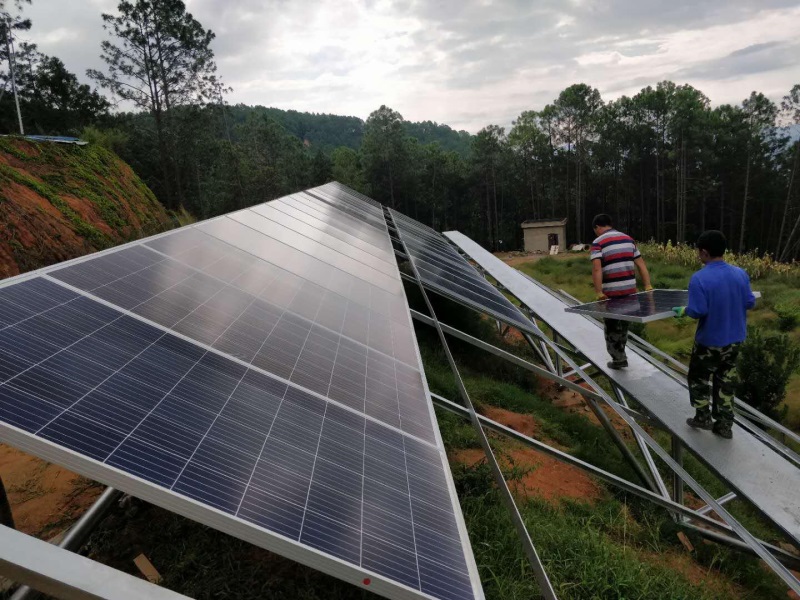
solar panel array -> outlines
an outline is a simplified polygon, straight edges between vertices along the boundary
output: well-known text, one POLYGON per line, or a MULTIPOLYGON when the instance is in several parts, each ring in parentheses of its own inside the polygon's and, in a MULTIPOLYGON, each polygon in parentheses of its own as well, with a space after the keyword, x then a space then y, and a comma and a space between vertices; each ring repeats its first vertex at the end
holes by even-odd
POLYGON ((441 234, 427 226, 392 210, 391 215, 399 234, 416 266, 423 283, 426 287, 471 306, 480 312, 487 313, 506 323, 532 333, 537 333, 535 327, 507 298, 481 276, 453 247, 441 234))
POLYGON ((86 474, 302 561, 392 597, 470 598, 483 597, 427 393, 408 311, 381 207, 356 196, 337 184, 330 184, 249 209, 14 280, 0 289, 0 437, 86 474))

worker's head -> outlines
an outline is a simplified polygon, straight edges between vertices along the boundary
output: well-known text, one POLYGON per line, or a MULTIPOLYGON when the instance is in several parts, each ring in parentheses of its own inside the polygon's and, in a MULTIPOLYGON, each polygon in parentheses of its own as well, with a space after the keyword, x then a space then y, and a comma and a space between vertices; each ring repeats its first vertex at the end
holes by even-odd
POLYGON ((595 235, 600 235, 605 232, 612 228, 613 225, 611 217, 607 214, 602 213, 595 216, 592 222, 592 227, 595 235))
POLYGON ((727 247, 727 242, 723 232, 716 230, 709 230, 702 233, 699 238, 696 245, 699 257, 702 263, 705 264, 714 260, 718 260, 723 257, 727 247))

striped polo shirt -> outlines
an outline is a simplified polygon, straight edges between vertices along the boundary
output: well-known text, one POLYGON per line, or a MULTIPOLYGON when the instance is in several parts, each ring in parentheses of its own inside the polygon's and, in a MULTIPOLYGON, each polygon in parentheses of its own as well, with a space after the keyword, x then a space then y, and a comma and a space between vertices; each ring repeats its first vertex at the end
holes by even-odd
POLYGON ((640 257, 640 253, 631 237, 614 229, 610 229, 592 242, 590 258, 594 260, 600 260, 602 269, 602 289, 604 294, 609 297, 617 297, 629 295, 637 292, 635 273, 634 260, 640 257))

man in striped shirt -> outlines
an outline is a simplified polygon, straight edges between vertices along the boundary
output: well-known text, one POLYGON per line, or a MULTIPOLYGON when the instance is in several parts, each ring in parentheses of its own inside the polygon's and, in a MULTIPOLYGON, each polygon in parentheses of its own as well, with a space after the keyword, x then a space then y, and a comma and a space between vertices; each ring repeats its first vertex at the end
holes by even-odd
MULTIPOLYGON (((590 257, 593 265, 593 282, 598 301, 622 297, 637 293, 635 267, 639 271, 646 291, 653 290, 646 265, 632 238, 625 234, 614 229, 611 217, 606 214, 600 214, 594 217, 592 225, 596 238, 592 244, 590 257)), ((628 321, 613 319, 604 319, 604 327, 607 349, 612 359, 606 366, 613 369, 620 369, 628 366, 625 350, 628 334, 628 321)))

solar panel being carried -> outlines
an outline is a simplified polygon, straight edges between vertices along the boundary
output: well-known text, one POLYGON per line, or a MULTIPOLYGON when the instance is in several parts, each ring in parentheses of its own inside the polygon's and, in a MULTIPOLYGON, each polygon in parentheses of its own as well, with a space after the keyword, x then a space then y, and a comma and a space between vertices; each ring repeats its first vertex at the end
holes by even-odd
MULTIPOLYGON (((659 289, 617 298, 611 298, 607 300, 583 304, 566 308, 565 312, 571 312, 599 318, 605 318, 642 323, 673 317, 674 316, 673 307, 688 305, 688 290, 659 289)), ((760 292, 754 292, 755 297, 760 297, 760 292)))
POLYGON ((482 592, 430 403, 408 311, 385 223, 373 218, 382 211, 336 185, 329 185, 0 283, 0 439, 50 461, 385 596, 395 598, 482 598, 482 592))
POLYGON ((506 298, 493 286, 482 277, 453 247, 443 236, 432 229, 391 209, 391 215, 398 232, 418 270, 423 283, 427 287, 445 296, 466 304, 479 312, 487 313, 504 322, 529 333, 536 333, 536 327, 506 298))
POLYGON ((627 296, 589 303, 566 308, 566 312, 573 312, 590 316, 642 323, 675 316, 671 309, 676 306, 685 306, 688 301, 688 291, 680 290, 654 290, 632 294, 627 296))

